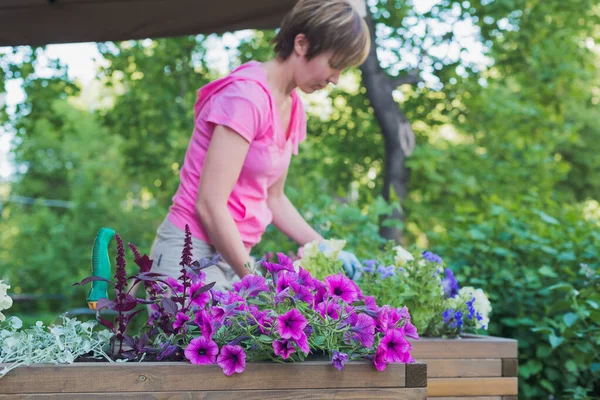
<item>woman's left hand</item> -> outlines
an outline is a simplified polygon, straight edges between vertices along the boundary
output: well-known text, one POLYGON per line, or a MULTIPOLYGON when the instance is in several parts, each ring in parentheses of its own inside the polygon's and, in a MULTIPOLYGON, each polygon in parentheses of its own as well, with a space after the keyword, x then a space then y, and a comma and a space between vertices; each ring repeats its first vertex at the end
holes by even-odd
POLYGON ((362 275, 362 266, 360 262, 354 254, 343 250, 339 252, 337 259, 343 262, 344 270, 347 276, 354 281, 359 280, 362 275))

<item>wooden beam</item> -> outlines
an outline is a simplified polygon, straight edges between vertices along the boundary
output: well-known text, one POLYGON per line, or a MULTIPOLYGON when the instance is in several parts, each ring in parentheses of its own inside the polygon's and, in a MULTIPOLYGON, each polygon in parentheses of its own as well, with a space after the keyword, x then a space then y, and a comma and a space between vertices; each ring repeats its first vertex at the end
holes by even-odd
POLYGON ((45 0, 0 0, 0 46, 31 45, 41 45, 53 43, 86 42, 93 41, 97 42, 199 34, 217 33, 250 28, 265 29, 278 27, 285 13, 291 9, 295 0, 102 0, 56 0, 52 2, 45 0))

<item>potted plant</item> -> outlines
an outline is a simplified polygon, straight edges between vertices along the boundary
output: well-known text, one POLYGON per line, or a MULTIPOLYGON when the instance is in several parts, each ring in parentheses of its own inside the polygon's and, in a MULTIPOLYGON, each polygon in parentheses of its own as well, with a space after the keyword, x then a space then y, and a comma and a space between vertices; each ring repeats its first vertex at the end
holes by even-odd
MULTIPOLYGON (((372 254, 374 259, 363 261, 362 276, 356 281, 364 294, 374 296, 377 302, 391 307, 406 306, 411 310, 411 320, 421 336, 420 340, 412 342, 412 357, 428 365, 428 394, 430 398, 468 396, 516 398, 518 393, 517 362, 517 340, 492 337, 484 335, 488 325, 492 307, 484 292, 480 289, 471 287, 460 287, 451 270, 445 267, 441 257, 428 251, 408 251, 400 246, 389 244, 381 252, 372 254)), ((328 252, 318 251, 318 243, 306 245, 301 257, 296 263, 303 266, 318 278, 342 270, 336 258, 337 254, 344 246, 345 241, 333 240, 327 244, 328 252)))
MULTIPOLYGON (((268 398, 353 396, 359 398, 400 398, 421 399, 426 397, 426 365, 415 361, 411 354, 413 344, 407 338, 417 339, 418 335, 407 307, 378 306, 373 297, 365 296, 355 283, 338 272, 319 280, 281 253, 276 260, 262 261, 262 272, 247 276, 234 286, 234 290, 223 293, 212 289, 213 284, 205 281, 204 270, 218 262, 218 258, 193 261, 190 232, 186 228, 186 239, 181 261, 181 274, 177 280, 150 272, 152 261, 130 244, 139 271, 129 276, 126 270, 125 251, 121 238, 116 234, 117 248, 116 272, 113 281, 107 278, 105 271, 84 279, 79 285, 93 284, 88 300, 98 313, 98 324, 64 318, 63 323, 46 328, 40 324, 24 330, 15 316, 3 322, 0 352, 0 396, 30 394, 78 397, 84 394, 101 393, 108 396, 126 392, 141 398, 156 395, 196 395, 211 398, 226 398, 243 394, 245 398, 268 398), (139 332, 133 334, 128 327, 132 320, 145 317, 147 307, 151 308, 150 316, 139 332), (143 283, 148 294, 147 298, 136 298, 134 287, 143 283), (114 298, 103 297, 104 285, 114 288, 114 298), (115 317, 112 321, 102 313, 110 309, 115 317)), ((94 247, 94 266, 99 267, 106 252, 94 247)), ((107 246, 111 238, 99 235, 107 246)))

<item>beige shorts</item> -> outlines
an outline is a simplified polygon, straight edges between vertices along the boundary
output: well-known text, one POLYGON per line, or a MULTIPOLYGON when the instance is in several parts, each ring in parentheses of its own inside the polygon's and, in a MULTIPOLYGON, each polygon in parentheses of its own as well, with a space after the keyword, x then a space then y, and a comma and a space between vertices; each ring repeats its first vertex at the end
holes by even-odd
MULTIPOLYGON (((160 273, 177 279, 181 274, 181 268, 180 264, 185 237, 185 232, 174 225, 166 218, 159 227, 151 250, 150 257, 153 261, 152 272, 160 273)), ((206 275, 206 283, 216 282, 213 289, 219 291, 225 291, 233 289, 233 283, 240 281, 239 277, 225 261, 221 261, 217 265, 209 267, 203 270, 206 275)), ((192 260, 198 260, 202 258, 215 256, 217 254, 215 248, 208 243, 192 236, 192 260)))

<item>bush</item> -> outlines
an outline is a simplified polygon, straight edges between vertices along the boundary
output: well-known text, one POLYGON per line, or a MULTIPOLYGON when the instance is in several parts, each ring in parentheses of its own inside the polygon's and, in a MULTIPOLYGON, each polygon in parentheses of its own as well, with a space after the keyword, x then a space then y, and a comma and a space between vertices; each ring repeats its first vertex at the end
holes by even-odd
POLYGON ((520 398, 575 397, 586 398, 586 393, 600 393, 600 384, 597 378, 600 371, 600 298, 598 267, 600 234, 597 222, 585 220, 581 208, 561 205, 531 196, 519 203, 491 198, 486 200, 487 206, 483 211, 448 217, 447 232, 428 234, 432 250, 443 255, 461 282, 484 288, 494 306, 494 315, 489 334, 518 339, 520 355, 520 398))

